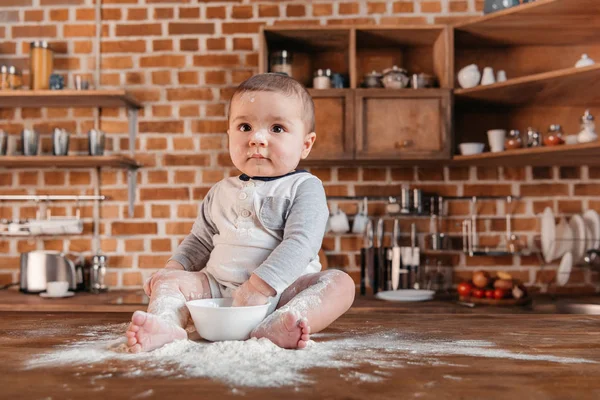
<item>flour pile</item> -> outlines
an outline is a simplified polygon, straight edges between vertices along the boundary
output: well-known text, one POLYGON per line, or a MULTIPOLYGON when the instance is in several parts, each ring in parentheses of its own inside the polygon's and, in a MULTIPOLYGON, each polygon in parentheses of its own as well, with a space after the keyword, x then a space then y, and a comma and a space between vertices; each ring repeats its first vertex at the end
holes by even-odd
POLYGON ((563 363, 595 363, 587 359, 560 357, 550 355, 515 353, 497 348, 494 343, 483 341, 446 341, 418 338, 393 332, 373 333, 353 333, 353 337, 340 339, 334 334, 317 334, 313 336, 318 342, 311 341, 307 349, 298 351, 281 349, 265 338, 240 341, 209 343, 201 341, 179 340, 149 353, 133 354, 127 353, 123 334, 128 324, 115 324, 105 326, 89 327, 81 334, 84 338, 62 346, 29 362, 26 368, 39 368, 60 365, 77 365, 83 367, 108 360, 125 361, 126 368, 117 368, 111 363, 114 372, 130 377, 158 375, 178 378, 205 377, 221 381, 233 386, 273 387, 311 383, 309 370, 315 368, 345 368, 340 376, 348 381, 375 382, 387 379, 392 369, 405 368, 415 365, 452 365, 438 357, 454 355, 563 363))

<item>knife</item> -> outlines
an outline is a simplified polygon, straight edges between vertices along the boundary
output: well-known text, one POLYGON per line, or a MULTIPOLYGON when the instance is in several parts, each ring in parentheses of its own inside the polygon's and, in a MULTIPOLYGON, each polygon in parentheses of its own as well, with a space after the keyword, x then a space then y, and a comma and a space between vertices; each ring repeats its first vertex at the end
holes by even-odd
POLYGON ((373 293, 376 294, 383 285, 381 285, 384 276, 383 272, 385 260, 382 246, 383 242, 383 219, 379 218, 377 222, 376 229, 375 237, 376 241, 376 247, 374 250, 374 276, 373 293))
POLYGON ((367 274, 371 285, 374 279, 373 274, 373 225, 371 220, 369 219, 367 223, 363 238, 363 248, 361 248, 361 271, 360 294, 365 296, 366 292, 366 288, 367 274))
POLYGON ((391 272, 392 290, 396 290, 398 289, 400 274, 400 266, 401 250, 398 243, 399 229, 399 220, 395 219, 394 221, 392 237, 392 259, 391 272))

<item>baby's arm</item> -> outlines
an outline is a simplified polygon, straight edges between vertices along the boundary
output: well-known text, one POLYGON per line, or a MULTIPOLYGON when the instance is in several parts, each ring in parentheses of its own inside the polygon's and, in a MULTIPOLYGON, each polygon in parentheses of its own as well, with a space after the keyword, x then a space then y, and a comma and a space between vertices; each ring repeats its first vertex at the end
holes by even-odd
POLYGON ((280 293, 298 278, 305 270, 309 264, 317 255, 322 243, 328 217, 328 211, 325 192, 322 183, 317 179, 310 178, 299 185, 295 196, 292 200, 291 207, 285 224, 283 239, 264 262, 256 269, 251 277, 256 282, 260 281, 267 285, 276 293, 280 293))

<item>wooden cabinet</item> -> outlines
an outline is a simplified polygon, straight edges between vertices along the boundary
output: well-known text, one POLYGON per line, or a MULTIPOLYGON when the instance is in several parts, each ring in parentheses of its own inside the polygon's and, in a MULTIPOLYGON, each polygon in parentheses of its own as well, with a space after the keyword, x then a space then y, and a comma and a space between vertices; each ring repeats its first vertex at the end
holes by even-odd
POLYGON ((310 154, 306 161, 310 163, 314 160, 343 160, 352 159, 354 155, 353 106, 354 99, 352 91, 345 89, 337 89, 321 90, 309 89, 314 102, 315 108, 315 131, 317 135, 316 141, 310 154))
POLYGON ((429 89, 417 90, 357 89, 355 93, 355 111, 356 159, 363 160, 392 160, 449 159, 451 150, 451 100, 450 91, 445 89, 433 90, 429 89))

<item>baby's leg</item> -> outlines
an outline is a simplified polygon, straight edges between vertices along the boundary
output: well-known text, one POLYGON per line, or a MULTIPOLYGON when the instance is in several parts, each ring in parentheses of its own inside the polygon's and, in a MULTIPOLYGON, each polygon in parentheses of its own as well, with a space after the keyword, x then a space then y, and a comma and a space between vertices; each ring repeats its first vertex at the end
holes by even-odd
POLYGON ((189 316, 189 312, 185 304, 189 300, 201 298, 210 298, 211 294, 207 276, 203 273, 185 271, 181 268, 166 267, 155 274, 145 286, 146 293, 150 296, 150 300, 147 312, 137 311, 133 314, 131 323, 126 333, 128 347, 131 352, 149 351, 175 340, 188 338, 185 329, 189 316))
POLYGON ((252 332, 251 336, 259 338, 266 337, 279 346, 285 348, 304 348, 310 337, 310 332, 318 332, 328 326, 350 308, 353 302, 355 293, 355 285, 352 279, 342 271, 336 270, 329 270, 323 272, 302 276, 283 292, 277 310, 269 316, 252 332))

